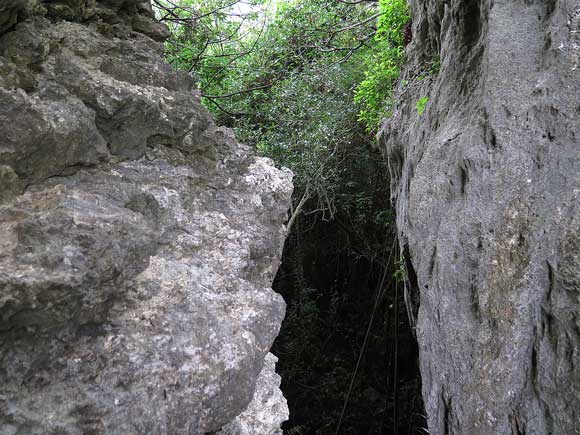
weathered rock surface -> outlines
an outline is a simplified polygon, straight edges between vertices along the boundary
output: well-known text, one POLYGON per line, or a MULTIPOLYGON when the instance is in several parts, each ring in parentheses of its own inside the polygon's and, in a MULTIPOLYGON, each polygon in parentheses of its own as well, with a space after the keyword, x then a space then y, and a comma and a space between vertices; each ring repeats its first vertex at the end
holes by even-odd
POLYGON ((245 411, 237 417, 234 421, 223 428, 217 435, 253 435, 257 434, 272 435, 282 435, 281 424, 288 419, 289 411, 287 404, 280 390, 281 378, 275 371, 277 359, 273 354, 268 354, 266 358, 266 362, 258 380, 255 393, 252 401, 245 411))
POLYGON ((291 192, 291 173, 275 169, 269 160, 254 157, 249 149, 237 143, 229 130, 217 127, 201 106, 191 78, 164 65, 161 55, 165 29, 152 19, 150 7, 141 1, 10 1, 0 6, 0 266, 0 434, 160 434, 198 434, 218 430, 239 415, 267 384, 275 401, 269 415, 254 419, 255 434, 266 424, 279 423, 288 416, 284 398, 276 389, 273 359, 264 360, 284 315, 284 301, 269 288, 278 266, 285 233, 283 226, 291 192))
POLYGON ((384 124, 379 139, 391 169, 399 233, 408 266, 408 300, 412 314, 416 316, 423 390, 431 435, 456 434, 570 435, 580 433, 580 12, 578 0, 529 1, 501 0, 440 1, 411 1, 414 41, 406 48, 409 65, 404 72, 391 117, 384 124), (414 105, 423 96, 429 97, 425 113, 420 115, 414 105), (437 73, 437 57, 442 61, 437 73))

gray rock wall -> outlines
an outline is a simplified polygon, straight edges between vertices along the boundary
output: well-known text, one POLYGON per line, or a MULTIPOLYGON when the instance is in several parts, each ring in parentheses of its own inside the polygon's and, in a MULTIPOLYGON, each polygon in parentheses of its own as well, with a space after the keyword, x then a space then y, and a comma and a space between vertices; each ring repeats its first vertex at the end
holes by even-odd
POLYGON ((392 115, 384 123, 378 140, 390 167, 400 241, 407 261, 407 303, 416 323, 424 397, 431 435, 452 434, 572 435, 580 433, 580 2, 576 0, 422 0, 412 0, 413 40, 406 50, 408 63, 397 91, 392 115), (414 105, 424 96, 430 99, 422 116, 414 105))
POLYGON ((290 172, 276 169, 268 159, 255 158, 248 148, 236 142, 231 131, 216 126, 201 105, 191 77, 174 71, 161 60, 166 29, 155 22, 148 2, 76 0, 46 2, 10 0, 0 6, 0 434, 48 434, 173 435, 210 433, 228 424, 233 435, 236 427, 276 430, 287 415, 288 409, 275 381, 274 360, 263 363, 284 315, 284 300, 269 288, 279 263, 285 234, 284 225, 292 188, 290 172), (240 416, 241 423, 232 422, 256 396, 272 395, 270 412, 240 416))

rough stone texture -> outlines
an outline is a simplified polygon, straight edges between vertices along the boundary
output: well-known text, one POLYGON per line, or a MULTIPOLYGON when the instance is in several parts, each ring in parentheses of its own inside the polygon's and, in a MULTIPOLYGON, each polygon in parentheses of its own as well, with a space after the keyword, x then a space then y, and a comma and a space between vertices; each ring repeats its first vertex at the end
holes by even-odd
MULTIPOLYGON (((198 434, 218 430, 242 412, 253 398, 257 380, 284 314, 284 300, 269 288, 278 266, 285 234, 284 224, 292 187, 290 172, 277 170, 268 159, 255 158, 247 147, 238 144, 229 130, 217 127, 200 104, 190 76, 175 72, 161 61, 163 30, 151 17, 151 9, 138 1, 10 1, 0 6, 0 308, 0 434, 54 434, 161 435, 198 434)), ((278 390, 273 396, 271 423, 287 418, 285 401, 278 390)), ((273 362, 269 357, 257 385, 274 388, 273 362)), ((254 427, 262 428, 265 417, 261 415, 254 427)))
POLYGON ((289 409, 280 390, 281 377, 276 374, 275 370, 277 359, 274 355, 268 354, 266 358, 264 367, 261 373, 256 386, 256 391, 252 401, 245 411, 237 417, 234 421, 223 428, 217 435, 254 435, 258 434, 269 435, 282 435, 281 425, 289 416, 289 409))
POLYGON ((378 139, 391 169, 400 241, 407 261, 408 277, 407 299, 412 317, 416 316, 424 397, 431 435, 448 434, 570 435, 580 433, 580 140, 580 2, 576 0, 475 0, 463 1, 415 0, 410 2, 413 18, 413 41, 407 48, 408 63, 396 94, 392 116, 385 122, 378 139), (414 104, 423 96, 430 98, 424 114, 419 116, 414 104), (429 63, 440 55, 441 71, 429 73, 429 63))

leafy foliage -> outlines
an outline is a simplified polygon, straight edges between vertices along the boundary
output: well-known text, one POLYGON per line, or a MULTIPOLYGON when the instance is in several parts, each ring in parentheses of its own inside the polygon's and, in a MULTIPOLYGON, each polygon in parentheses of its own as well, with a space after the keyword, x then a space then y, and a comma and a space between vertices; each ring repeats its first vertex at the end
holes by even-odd
POLYGON ((441 66, 441 60, 439 56, 440 55, 435 55, 432 60, 429 69, 429 73, 432 75, 436 75, 439 73, 441 66))
POLYGON ((374 131, 382 118, 388 115, 392 104, 391 97, 391 91, 400 73, 400 66, 404 53, 403 27, 408 23, 410 18, 407 5, 405 0, 379 0, 379 7, 380 14, 375 39, 376 44, 370 56, 367 56, 365 78, 356 88, 354 99, 361 107, 357 118, 365 124, 368 131, 374 131))
POLYGON ((405 261, 403 257, 401 256, 396 262, 396 269, 393 275, 393 278, 398 282, 399 282, 403 283, 405 279, 406 275, 405 266, 405 261))
MULTIPOLYGON (((247 35, 222 46, 210 46, 200 58, 199 52, 206 44, 198 41, 195 45, 197 52, 175 49, 183 45, 181 34, 169 43, 169 57, 179 68, 185 68, 184 61, 188 59, 195 68, 206 103, 223 124, 235 127, 241 140, 255 145, 260 153, 272 158, 278 164, 289 168, 295 173, 296 205, 302 197, 309 201, 306 212, 318 210, 326 220, 331 218, 342 200, 351 200, 338 188, 349 182, 343 178, 348 161, 368 154, 367 146, 371 139, 357 121, 357 107, 353 102, 353 90, 364 76, 361 66, 370 49, 364 44, 372 42, 378 15, 375 9, 366 5, 352 5, 326 0, 281 1, 274 12, 264 6, 261 13, 252 18, 257 26, 246 30, 247 35)), ((224 27, 229 33, 231 26, 222 25, 223 18, 220 14, 208 27, 214 29, 224 27)), ((224 0, 219 0, 217 5, 204 5, 197 15, 203 16, 207 10, 223 4, 224 0)))
POLYGON ((415 106, 417 113, 419 116, 423 115, 424 112, 429 99, 427 96, 423 96, 416 102, 415 106))

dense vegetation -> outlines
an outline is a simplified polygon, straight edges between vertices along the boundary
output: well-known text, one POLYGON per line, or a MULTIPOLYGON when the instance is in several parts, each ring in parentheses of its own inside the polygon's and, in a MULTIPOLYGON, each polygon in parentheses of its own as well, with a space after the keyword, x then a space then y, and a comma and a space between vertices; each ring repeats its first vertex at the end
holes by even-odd
POLYGON ((280 358, 279 370, 283 377, 283 387, 292 411, 287 433, 413 433, 421 424, 414 341, 406 321, 399 284, 394 277, 398 271, 393 214, 390 209, 387 176, 380 156, 372 147, 380 119, 388 115, 392 88, 399 75, 409 17, 405 0, 356 1, 326 0, 247 0, 183 0, 179 3, 156 0, 159 17, 169 25, 173 33, 167 44, 167 58, 174 66, 197 76, 204 102, 222 124, 235 128, 239 139, 255 146, 259 152, 296 173, 291 231, 275 286, 288 302, 287 318, 273 350, 280 358), (398 361, 406 361, 406 370, 397 370, 398 361))

